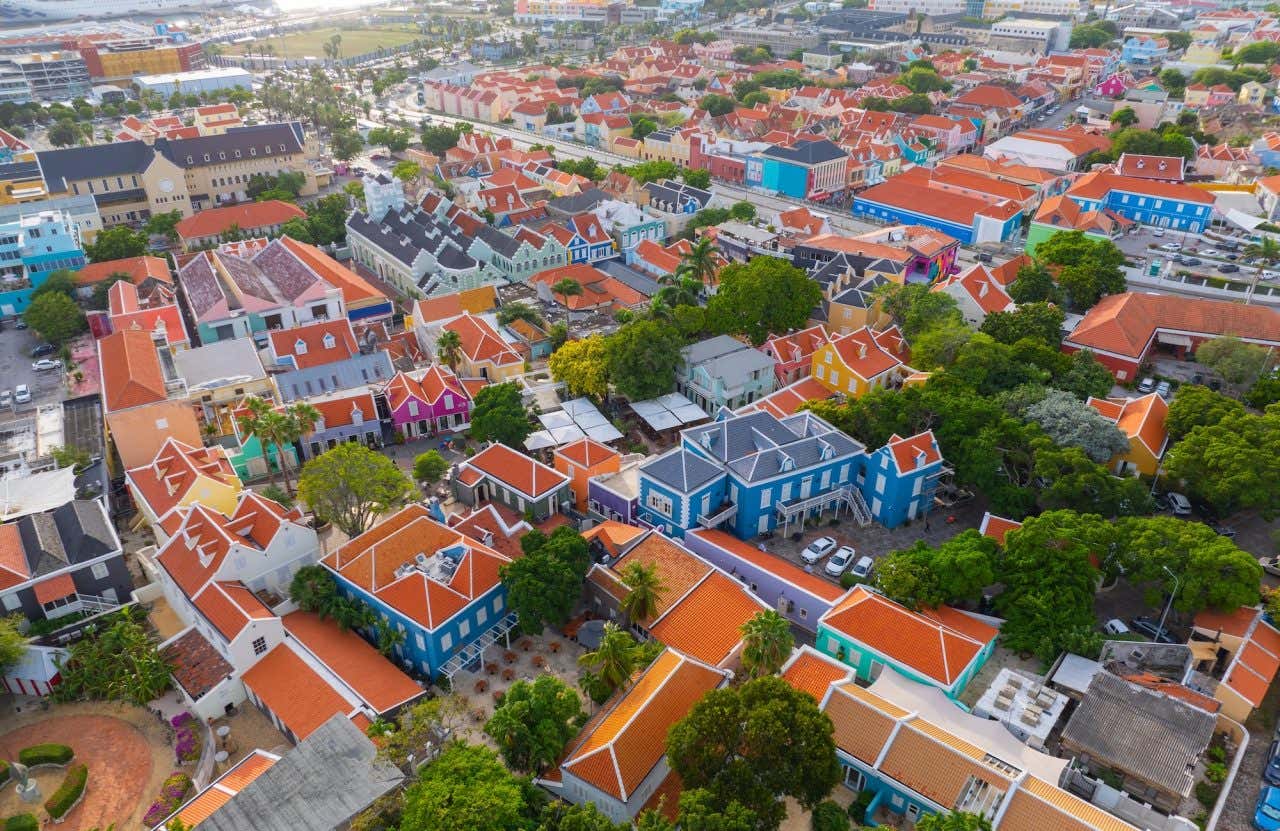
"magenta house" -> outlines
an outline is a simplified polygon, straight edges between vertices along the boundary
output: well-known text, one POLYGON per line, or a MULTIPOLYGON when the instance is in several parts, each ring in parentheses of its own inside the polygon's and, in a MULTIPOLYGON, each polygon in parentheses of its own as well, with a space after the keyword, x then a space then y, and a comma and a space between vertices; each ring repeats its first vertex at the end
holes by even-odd
POLYGON ((464 386, 447 366, 433 365, 427 368, 410 373, 400 372, 387 384, 384 393, 395 426, 407 439, 411 439, 464 429, 468 426, 471 400, 464 386))

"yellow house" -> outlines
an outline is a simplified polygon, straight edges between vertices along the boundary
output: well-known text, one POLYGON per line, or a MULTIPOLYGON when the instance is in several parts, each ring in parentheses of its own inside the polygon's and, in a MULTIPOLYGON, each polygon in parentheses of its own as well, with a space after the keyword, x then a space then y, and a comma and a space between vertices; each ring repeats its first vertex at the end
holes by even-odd
POLYGON ((144 519, 153 529, 159 543, 165 542, 178 517, 174 510, 197 502, 209 508, 229 515, 234 512, 242 487, 225 449, 221 446, 197 447, 170 438, 165 441, 150 464, 129 470, 126 475, 128 485, 144 519))
POLYGON ((439 362, 448 363, 440 353, 439 338, 446 330, 458 334, 460 353, 457 358, 456 374, 462 378, 482 378, 493 383, 500 383, 514 379, 525 371, 526 359, 515 346, 509 343, 482 317, 466 312, 437 326, 425 326, 419 336, 420 345, 439 362))
POLYGON ((1194 657, 1203 664, 1202 670, 1211 669, 1223 650, 1229 657, 1213 696, 1222 704, 1220 713, 1242 724, 1263 701, 1280 663, 1280 631, 1265 622, 1261 609, 1241 607, 1231 612, 1201 611, 1193 620, 1193 632, 1208 642, 1192 641, 1193 650, 1198 646, 1205 648, 1204 654, 1193 651, 1194 657))
POLYGON ((1268 90, 1267 87, 1255 81, 1251 80, 1244 83, 1241 87, 1238 93, 1237 98, 1238 103, 1260 109, 1263 107, 1268 90))
POLYGON ((896 327, 876 332, 865 326, 850 333, 834 337, 815 352, 813 357, 812 376, 827 389, 855 399, 875 387, 891 387, 913 372, 900 357, 906 355, 906 344, 896 327))
POLYGON ((1168 437, 1165 425, 1169 405, 1156 392, 1136 399, 1120 398, 1088 398, 1087 404, 1117 426, 1130 442, 1130 449, 1126 454, 1118 455, 1108 463, 1109 470, 1118 475, 1155 475, 1168 442, 1168 437))
POLYGON ((1221 60, 1222 53, 1220 47, 1210 42, 1200 42, 1190 44, 1185 52, 1181 62, 1198 66, 1208 66, 1216 64, 1221 60))

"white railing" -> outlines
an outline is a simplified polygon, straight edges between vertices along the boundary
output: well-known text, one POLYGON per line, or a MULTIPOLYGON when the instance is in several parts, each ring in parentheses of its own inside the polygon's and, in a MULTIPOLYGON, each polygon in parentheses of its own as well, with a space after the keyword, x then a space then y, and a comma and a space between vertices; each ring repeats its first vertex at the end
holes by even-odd
POLYGON ((709 515, 698 515, 698 523, 708 529, 713 528, 721 523, 732 519, 736 516, 738 508, 736 504, 731 504, 716 513, 709 515))
POLYGON ((69 596, 69 602, 51 609, 45 609, 45 617, 50 620, 80 612, 88 612, 95 613, 109 611, 119 607, 120 603, 98 596, 75 593, 69 596))
POLYGON ((496 643, 499 639, 507 636, 518 625, 518 617, 512 613, 499 620, 495 625, 483 633, 474 641, 464 647, 441 666, 440 673, 451 680, 455 674, 474 662, 480 661, 486 649, 496 643))

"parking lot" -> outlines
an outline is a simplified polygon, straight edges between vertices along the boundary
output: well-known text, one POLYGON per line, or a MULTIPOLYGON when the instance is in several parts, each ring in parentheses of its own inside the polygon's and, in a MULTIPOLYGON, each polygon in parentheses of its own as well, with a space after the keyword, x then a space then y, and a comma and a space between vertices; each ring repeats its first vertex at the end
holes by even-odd
POLYGON ((17 330, 12 323, 7 323, 0 332, 0 390, 7 390, 11 393, 18 385, 27 384, 32 394, 32 402, 0 411, 0 421, 7 421, 24 414, 34 412, 39 405, 60 402, 64 397, 63 373, 56 371, 35 372, 32 368, 31 350, 40 342, 30 330, 17 330))

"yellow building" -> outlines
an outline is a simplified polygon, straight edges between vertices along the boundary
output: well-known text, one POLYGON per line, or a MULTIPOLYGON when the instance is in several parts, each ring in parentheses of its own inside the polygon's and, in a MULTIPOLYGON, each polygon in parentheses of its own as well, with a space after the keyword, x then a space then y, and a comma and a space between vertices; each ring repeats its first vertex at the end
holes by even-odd
POLYGON ((175 510, 196 503, 228 515, 234 512, 242 487, 225 449, 220 446, 194 447, 170 438, 164 443, 151 463, 128 471, 126 475, 129 487, 143 517, 152 528, 161 543, 167 538, 166 527, 171 525, 175 510))
POLYGON ((1109 470, 1118 475, 1131 475, 1138 474, 1154 476, 1158 470, 1168 439, 1165 423, 1169 406, 1156 392, 1136 399, 1120 398, 1103 399, 1090 397, 1086 403, 1118 427, 1130 442, 1130 449, 1127 453, 1115 456, 1108 464, 1109 470))
POLYGON ((1222 704, 1220 713, 1242 724, 1262 704, 1280 663, 1280 631, 1266 622, 1259 608, 1241 607, 1231 612, 1201 611, 1193 620, 1193 632, 1203 638, 1191 642, 1194 657, 1201 662, 1202 671, 1211 670, 1223 652, 1228 656, 1220 681, 1214 691, 1214 697, 1222 704), (1195 647, 1203 647, 1202 654, 1195 647))
POLYGON ((831 341, 818 349, 813 356, 812 377, 829 390, 854 398, 859 397, 875 387, 888 388, 896 385, 907 375, 913 372, 902 359, 906 354, 906 344, 896 327, 880 332, 864 327, 847 334, 833 337, 831 341))

